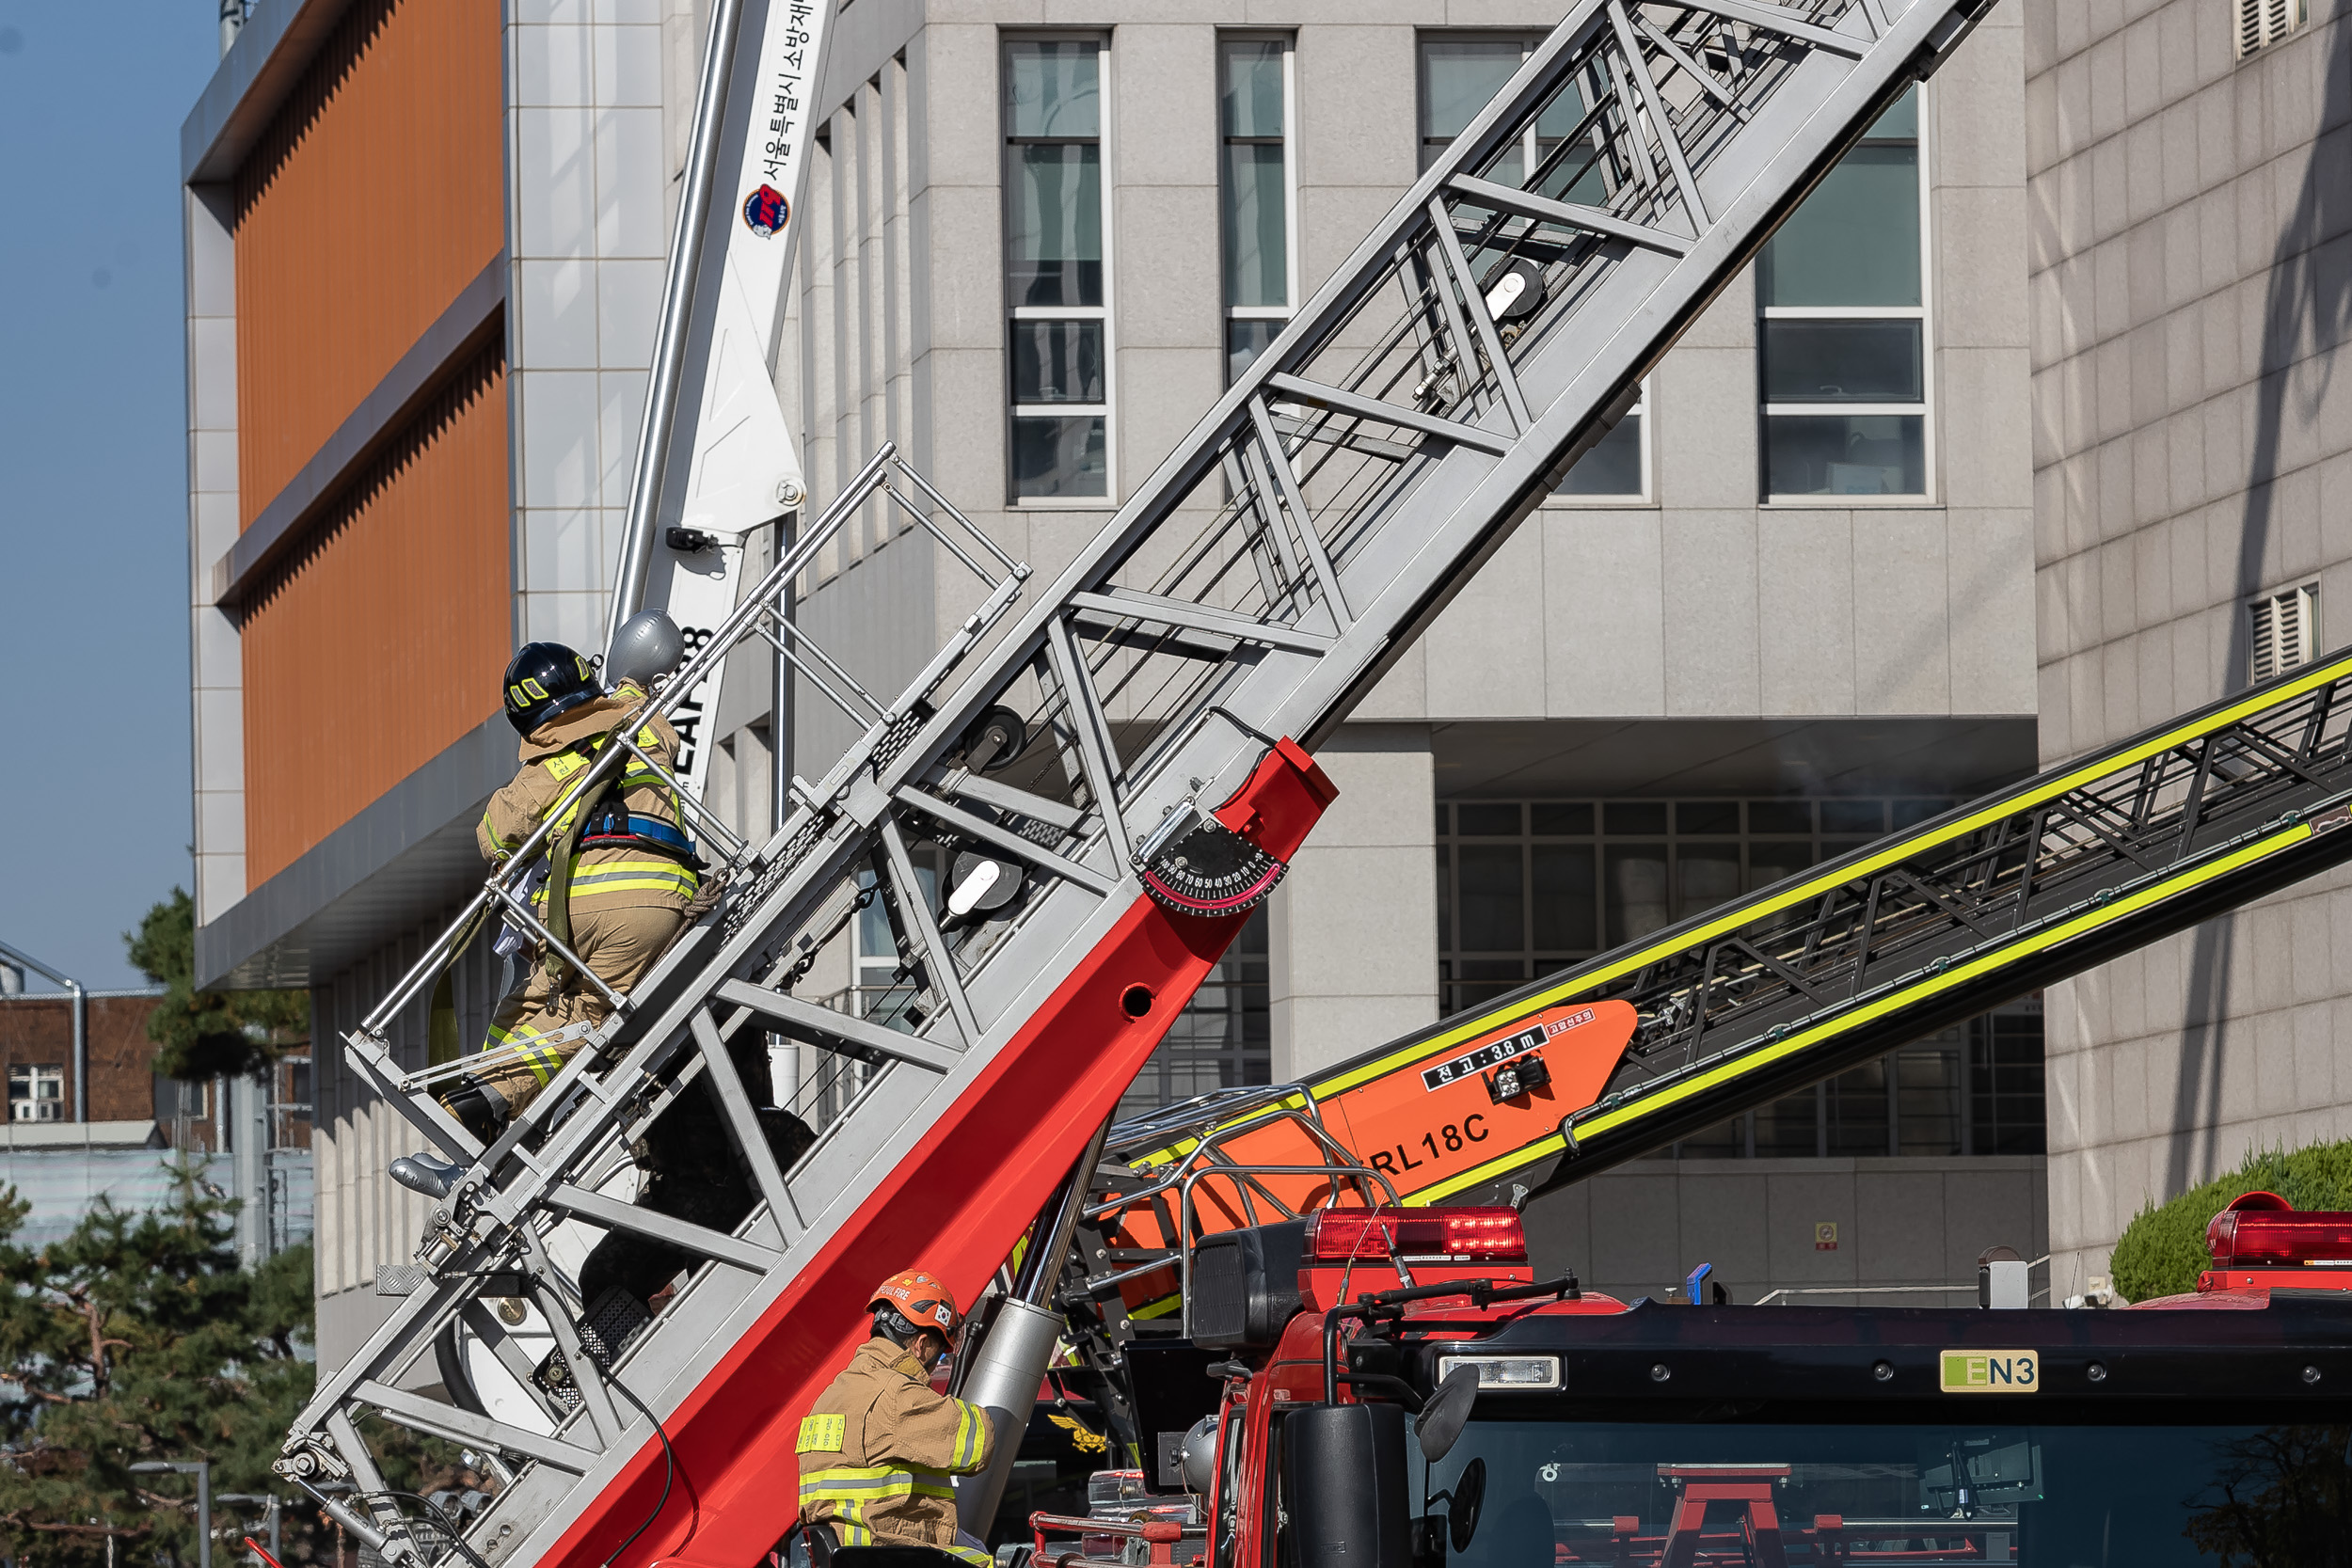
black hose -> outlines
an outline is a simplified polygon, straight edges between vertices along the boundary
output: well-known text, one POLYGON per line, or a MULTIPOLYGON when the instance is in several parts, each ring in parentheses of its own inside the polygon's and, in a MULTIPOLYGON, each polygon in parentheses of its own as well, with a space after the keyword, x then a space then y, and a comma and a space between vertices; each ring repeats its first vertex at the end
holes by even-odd
MULTIPOLYGON (((430 1499, 415 1493, 397 1489, 389 1489, 374 1496, 395 1498, 405 1497, 420 1503, 447 1535, 452 1544, 465 1556, 473 1568, 488 1568, 488 1564, 471 1547, 465 1538, 462 1528, 430 1499)), ((401 1517, 402 1528, 406 1528, 407 1519, 401 1517)), ((410 1543, 414 1544, 414 1535, 410 1531, 410 1543)))
POLYGON ((662 1423, 636 1396, 616 1379, 608 1375, 607 1382, 652 1422, 664 1452, 666 1468, 663 1488, 653 1509, 640 1525, 604 1561, 600 1568, 610 1568, 653 1524, 666 1506, 677 1470, 675 1453, 662 1423))

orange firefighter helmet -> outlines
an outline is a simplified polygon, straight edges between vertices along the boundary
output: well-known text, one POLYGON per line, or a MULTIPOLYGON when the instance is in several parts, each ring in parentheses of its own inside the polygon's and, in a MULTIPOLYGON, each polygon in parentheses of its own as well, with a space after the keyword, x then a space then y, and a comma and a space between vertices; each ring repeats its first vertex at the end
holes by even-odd
POLYGON ((959 1338, 963 1320, 952 1293, 939 1279, 924 1271, 911 1270, 895 1275, 875 1289, 867 1309, 887 1306, 919 1327, 934 1329, 952 1344, 959 1338))

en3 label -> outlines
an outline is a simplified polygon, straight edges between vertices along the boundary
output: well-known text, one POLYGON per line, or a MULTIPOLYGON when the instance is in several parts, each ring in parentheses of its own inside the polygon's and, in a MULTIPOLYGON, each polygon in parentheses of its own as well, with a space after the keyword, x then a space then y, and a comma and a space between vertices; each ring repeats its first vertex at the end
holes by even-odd
POLYGON ((1949 1393, 2034 1393, 2040 1388, 2038 1352, 2030 1350, 2005 1351, 1946 1351, 1940 1355, 1941 1389, 1949 1393))

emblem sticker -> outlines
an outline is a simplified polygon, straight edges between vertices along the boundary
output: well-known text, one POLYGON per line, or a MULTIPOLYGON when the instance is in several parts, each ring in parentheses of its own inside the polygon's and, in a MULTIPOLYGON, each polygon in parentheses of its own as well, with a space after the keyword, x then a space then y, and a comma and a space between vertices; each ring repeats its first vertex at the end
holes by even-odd
POLYGON ((2037 1392, 2040 1386, 2038 1353, 2031 1350, 2004 1350, 1996 1351, 1946 1351, 1939 1357, 1941 1390, 1947 1393, 2024 1394, 2037 1392))
POLYGON ((747 197, 743 208, 743 218, 748 228, 760 238, 771 237, 786 226, 789 215, 789 205, 786 198, 772 186, 763 183, 747 197))

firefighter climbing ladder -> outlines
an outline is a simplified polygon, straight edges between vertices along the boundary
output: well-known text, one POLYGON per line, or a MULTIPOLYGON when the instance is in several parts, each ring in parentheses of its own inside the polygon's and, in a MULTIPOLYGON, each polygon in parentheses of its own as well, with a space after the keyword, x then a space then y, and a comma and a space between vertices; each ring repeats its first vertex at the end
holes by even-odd
MULTIPOLYGON (((654 703, 665 712, 734 652, 773 648, 865 730, 763 846, 700 823, 732 877, 724 908, 681 941, 543 1093, 487 1149, 454 1124, 388 1043, 467 928, 461 920, 345 1043, 349 1057, 422 1133, 469 1168, 437 1213, 405 1295, 351 1361, 325 1378, 289 1438, 281 1473, 324 1492, 337 1517, 394 1561, 417 1555, 366 1435, 379 1418, 496 1454, 514 1479, 466 1528, 467 1550, 497 1568, 508 1562, 751 1565, 793 1512, 793 1422, 857 1336, 874 1259, 935 1260, 952 1285, 989 1277, 1095 1135, 1148 1051, 1230 940, 1237 922, 1219 916, 1201 860, 1236 880, 1225 914, 1262 894, 1330 797, 1291 737, 1329 729, 1506 532, 1629 404, 1640 377, 1859 132, 1912 82, 1932 71, 1989 0, 1581 0, 1263 354, 1049 585, 995 551, 943 496, 886 450, 781 555, 654 703), (896 696, 879 697, 790 620, 791 603, 845 546, 849 519, 883 508, 900 513, 976 581, 975 609, 931 662, 896 696), (725 1235, 633 1208, 602 1189, 638 1131, 694 1078, 707 1079, 762 1201, 725 1235), (707 1259, 649 1325, 580 1322, 546 1240, 572 1221, 650 1234, 707 1259), (800 1038, 869 1074, 790 1170, 764 1139, 727 1043, 746 1028, 800 1038), (838 933, 849 910, 878 896, 898 940, 911 992, 895 1029, 820 1006, 792 993, 810 955, 838 933), (501 1418, 436 1395, 429 1361, 436 1339, 462 1322, 545 1399, 527 1418, 501 1418), (569 1371, 559 1399, 486 1304, 529 1302, 569 1371), (919 846, 999 868, 980 893, 959 879, 943 911, 914 864, 919 846)), ((495 907, 530 923, 518 870, 492 879, 466 914, 495 907)), ((578 789, 622 764, 612 747, 578 789)))

